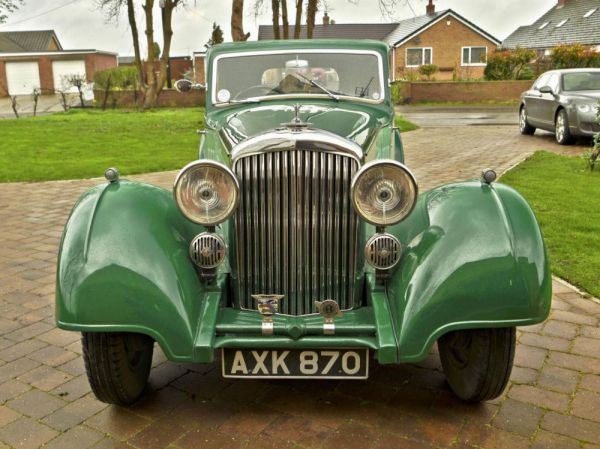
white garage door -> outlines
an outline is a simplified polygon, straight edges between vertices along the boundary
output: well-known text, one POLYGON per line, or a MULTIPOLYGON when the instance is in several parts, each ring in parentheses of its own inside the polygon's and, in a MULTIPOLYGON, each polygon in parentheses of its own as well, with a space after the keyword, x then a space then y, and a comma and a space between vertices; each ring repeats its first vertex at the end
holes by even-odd
POLYGON ((68 61, 53 61, 53 74, 54 86, 56 90, 64 90, 75 93, 78 89, 69 85, 67 78, 73 75, 80 75, 84 77, 86 76, 86 72, 85 61, 81 60, 70 60, 68 61))
POLYGON ((9 95, 28 95, 32 94, 34 89, 40 87, 40 80, 38 64, 37 62, 7 62, 5 66, 8 86, 9 95))

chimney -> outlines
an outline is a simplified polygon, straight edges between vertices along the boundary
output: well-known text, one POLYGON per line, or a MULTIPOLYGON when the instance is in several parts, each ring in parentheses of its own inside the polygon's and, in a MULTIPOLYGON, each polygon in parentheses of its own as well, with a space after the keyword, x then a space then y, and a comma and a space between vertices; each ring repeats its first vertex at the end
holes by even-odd
POLYGON ((557 8, 559 8, 559 9, 565 6, 568 1, 569 0, 558 0, 557 8))
MULTIPOLYGON (((433 0, 429 0, 429 2, 426 8, 427 15, 429 16, 433 16, 435 13, 435 5, 433 4, 433 0)), ((564 0, 558 0, 561 1, 566 1, 564 0)))
POLYGON ((330 23, 330 17, 329 17, 327 12, 325 12, 322 21, 323 21, 323 25, 329 25, 330 23))

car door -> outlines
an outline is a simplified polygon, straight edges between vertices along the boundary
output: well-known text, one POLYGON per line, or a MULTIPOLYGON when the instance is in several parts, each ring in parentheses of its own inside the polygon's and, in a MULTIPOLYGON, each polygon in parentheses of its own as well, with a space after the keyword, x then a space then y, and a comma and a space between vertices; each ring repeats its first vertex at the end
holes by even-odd
POLYGON ((554 125, 555 113, 557 109, 558 105, 560 77, 560 73, 552 73, 548 79, 545 85, 552 89, 552 93, 541 93, 541 97, 539 99, 539 118, 543 125, 549 129, 553 129, 554 125))
POLYGON ((528 122, 535 127, 539 127, 542 123, 541 118, 541 109, 542 100, 541 102, 542 93, 538 90, 546 84, 550 77, 550 73, 545 73, 539 77, 530 90, 525 93, 524 101, 525 101, 528 122))

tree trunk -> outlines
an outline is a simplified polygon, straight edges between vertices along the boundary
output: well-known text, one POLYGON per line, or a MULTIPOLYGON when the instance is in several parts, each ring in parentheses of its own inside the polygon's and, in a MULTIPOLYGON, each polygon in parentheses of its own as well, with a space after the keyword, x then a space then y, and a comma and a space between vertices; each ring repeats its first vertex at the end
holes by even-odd
POLYGON ((289 38, 289 23, 288 19, 287 0, 281 0, 281 12, 283 27, 283 39, 288 40, 289 38))
POLYGON ((155 104, 157 93, 157 79, 154 64, 155 60, 154 51, 154 44, 153 13, 154 0, 145 0, 146 2, 143 7, 145 13, 146 25, 146 32, 145 30, 148 51, 146 65, 146 79, 147 87, 144 93, 144 109, 150 108, 155 104))
POLYGON ((313 32, 315 24, 316 13, 318 8, 318 0, 308 0, 307 11, 307 39, 313 39, 313 32))
POLYGON ((295 22, 294 35, 294 39, 300 39, 301 35, 301 22, 303 6, 303 0, 296 0, 296 11, 295 22))
POLYGON ((245 41, 249 38, 249 33, 245 34, 243 28, 243 18, 244 0, 232 0, 232 7, 231 24, 232 40, 235 41, 245 41))
POLYGON ((281 38, 280 34, 279 17, 279 0, 272 0, 272 19, 274 35, 274 39, 276 40, 280 40, 281 38))
POLYGON ((133 40, 134 54, 135 55, 134 62, 137 69, 138 81, 140 89, 144 92, 146 87, 144 76, 144 70, 142 62, 139 40, 139 36, 135 14, 135 10, 133 0, 127 0, 127 6, 128 18, 133 40))
MULTIPOLYGON (((173 31, 172 26, 172 21, 173 11, 179 0, 166 0, 164 5, 163 28, 163 46, 160 61, 160 73, 156 93, 157 97, 165 86, 167 81, 168 67, 170 60, 170 49, 172 42, 173 31)), ((156 103, 157 98, 155 99, 156 103)))

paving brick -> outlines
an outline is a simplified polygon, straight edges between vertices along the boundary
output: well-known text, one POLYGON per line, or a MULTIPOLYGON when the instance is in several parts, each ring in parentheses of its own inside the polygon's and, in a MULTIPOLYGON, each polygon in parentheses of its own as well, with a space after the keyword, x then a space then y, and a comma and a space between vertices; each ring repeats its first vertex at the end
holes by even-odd
POLYGON ((593 326, 597 325, 597 320, 596 318, 583 313, 575 313, 568 311, 564 311, 556 310, 551 313, 551 318, 555 320, 568 322, 576 324, 580 324, 593 326))
POLYGON ((591 357, 600 358, 600 343, 596 339, 585 337, 579 337, 574 340, 573 348, 571 352, 577 354, 591 357))
POLYGON ((580 445, 579 441, 565 436, 543 430, 540 430, 536 435, 535 440, 530 449, 579 449, 580 445))
POLYGON ((509 399, 502 403, 500 410, 492 422, 493 426, 512 432, 528 437, 534 433, 537 428, 543 414, 543 410, 538 407, 509 399))
POLYGON ((64 372, 52 368, 44 365, 42 365, 18 377, 17 380, 31 385, 34 387, 44 391, 49 391, 70 380, 73 376, 64 372))
POLYGON ((322 425, 316 421, 306 418, 288 416, 282 415, 268 426, 264 431, 265 434, 273 438, 285 441, 289 441, 311 447, 315 447, 321 445, 324 440, 331 434, 330 428, 322 425))
POLYGON ((591 392, 591 391, 582 390, 577 392, 572 404, 572 414, 576 416, 599 422, 600 422, 600 393, 591 392))
POLYGON ((37 362, 24 357, 11 362, 4 365, 0 366, 0 383, 4 382, 7 380, 12 379, 41 365, 37 362))
POLYGON ((569 398, 567 395, 527 385, 513 385, 508 392, 508 396, 513 399, 523 402, 539 406, 547 409, 559 411, 564 411, 568 410, 569 398))
POLYGON ((219 432, 228 435, 237 436, 241 438, 247 438, 254 437, 263 431, 280 415, 275 412, 252 404, 250 404, 239 412, 231 415, 219 428, 219 432))
POLYGON ((51 393, 63 399, 63 400, 71 402, 87 394, 91 391, 88 380, 86 375, 81 375, 57 387, 51 391, 51 393))
POLYGON ((108 407, 94 416, 86 420, 85 424, 111 436, 121 440, 125 440, 130 438, 137 433, 150 424, 150 420, 140 417, 125 409, 116 407, 108 407))
POLYGON ((129 440, 128 443, 136 447, 143 448, 143 449, 164 448, 175 442, 177 440, 189 430, 180 423, 178 419, 173 418, 169 419, 162 419, 146 427, 129 440))
POLYGON ((82 356, 75 358, 70 361, 60 365, 56 368, 70 374, 73 376, 78 376, 85 373, 85 368, 82 356))
POLYGON ((529 368, 525 368, 517 366, 513 366, 510 380, 514 383, 521 384, 531 384, 531 385, 535 383, 539 374, 539 371, 529 368))
POLYGON ((23 383, 16 380, 10 380, 0 384, 0 403, 3 403, 13 398, 18 396, 32 388, 28 385, 23 383))
POLYGON ((176 446, 182 449, 221 449, 225 448, 230 449, 238 449, 246 446, 246 440, 240 440, 235 437, 204 429, 194 429, 185 435, 176 442, 176 446))
POLYGON ((6 405, 13 409, 33 418, 39 419, 64 406, 65 402, 47 393, 35 389, 27 392, 18 397, 7 402, 6 405))
MULTIPOLYGON (((548 320, 544 328, 544 334, 557 337, 561 337, 569 340, 573 338, 577 335, 578 331, 578 325, 562 321, 552 320, 548 320)), ((553 306, 554 308, 554 301, 553 306)))
POLYGON ((19 328, 9 333, 5 334, 5 337, 17 342, 23 341, 29 339, 46 332, 53 328, 48 324, 39 322, 23 327, 19 328))
POLYGON ((35 338, 49 344, 57 346, 66 346, 81 339, 81 335, 80 333, 62 330, 63 329, 54 328, 47 332, 39 335, 35 338))
POLYGON ((578 372, 562 368, 546 365, 541 372, 538 381, 538 386, 551 390, 569 394, 574 393, 578 380, 579 376, 578 372))
POLYGON ((522 367, 536 369, 540 369, 544 363, 546 357, 548 353, 546 349, 537 348, 521 344, 516 347, 515 355, 514 364, 522 367))
POLYGON ((580 383, 580 388, 581 388, 597 392, 600 392, 600 376, 598 375, 594 375, 590 374, 588 375, 583 375, 582 379, 580 383))
POLYGON ((581 335, 592 338, 599 339, 600 339, 600 327, 581 326, 581 335))
POLYGON ((598 359, 576 355, 557 352, 551 352, 548 361, 549 364, 575 370, 586 373, 600 374, 600 360, 598 359))
POLYGON ((68 404, 45 417, 42 421, 46 424, 60 431, 65 431, 79 424, 107 407, 108 405, 99 401, 93 395, 88 395, 68 404))
POLYGON ((461 430, 458 440, 472 447, 482 447, 486 449, 527 449, 530 445, 530 440, 528 438, 487 425, 482 425, 467 423, 461 430))
POLYGON ((4 406, 0 406, 0 427, 3 427, 8 424, 16 420, 21 417, 22 417, 22 415, 9 408, 4 406))
POLYGON ((49 366, 55 367, 63 364, 77 357, 77 354, 59 347, 50 345, 28 355, 28 358, 38 361, 45 364, 49 366))
POLYGON ((543 419, 541 425, 543 429, 573 438, 582 441, 596 444, 600 444, 600 423, 595 422, 573 416, 568 416, 556 413, 551 411, 546 414, 543 419))
POLYGON ((351 449, 353 448, 360 449, 373 447, 379 436, 377 430, 362 424, 355 422, 351 422, 343 425, 332 433, 323 443, 323 446, 329 449, 351 449))
POLYGON ((520 342, 524 344, 536 347, 552 350, 564 351, 568 351, 570 344, 569 340, 558 337, 546 336, 531 333, 529 334, 525 334, 520 338, 520 342))
POLYGON ((58 435, 58 432, 44 425, 39 423, 32 419, 23 417, 15 421, 0 429, 0 440, 12 446, 22 449, 36 449, 49 441, 58 435))
POLYGON ((103 439, 104 435, 97 431, 84 426, 77 426, 60 435, 48 443, 43 449, 86 449, 91 447, 103 439))

